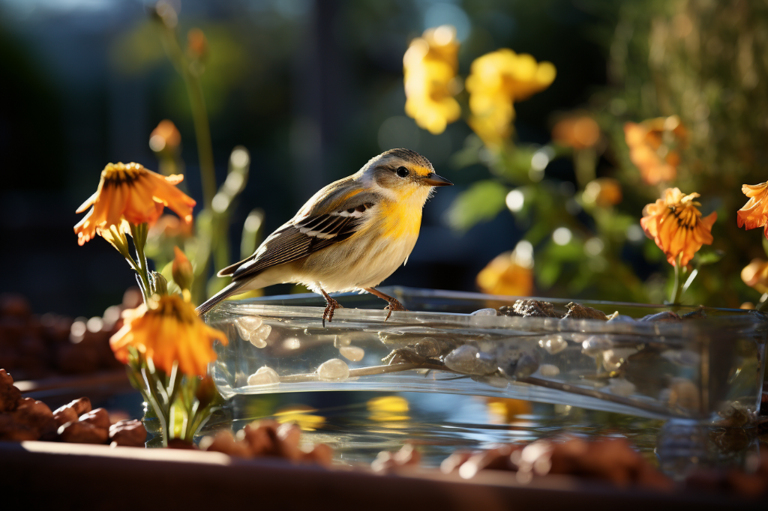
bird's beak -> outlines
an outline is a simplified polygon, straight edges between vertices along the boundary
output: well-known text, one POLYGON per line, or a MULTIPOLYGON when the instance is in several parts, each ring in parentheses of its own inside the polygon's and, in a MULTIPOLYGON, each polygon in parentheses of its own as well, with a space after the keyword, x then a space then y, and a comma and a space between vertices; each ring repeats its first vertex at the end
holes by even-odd
POLYGON ((431 173, 422 180, 423 184, 430 186, 436 187, 443 186, 452 186, 453 184, 451 181, 434 173, 431 173))

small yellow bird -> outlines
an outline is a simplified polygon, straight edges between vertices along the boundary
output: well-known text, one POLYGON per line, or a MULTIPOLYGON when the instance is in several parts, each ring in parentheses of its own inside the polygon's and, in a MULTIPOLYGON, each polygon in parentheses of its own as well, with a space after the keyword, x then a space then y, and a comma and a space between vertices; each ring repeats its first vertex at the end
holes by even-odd
POLYGON ((436 174, 432 165, 426 158, 409 149, 392 149, 372 158, 355 174, 330 184, 315 194, 292 219, 279 228, 264 241, 252 256, 219 271, 218 276, 232 276, 232 283, 197 308, 199 315, 205 314, 223 299, 233 295, 281 283, 302 284, 325 298, 327 305, 323 314, 323 322, 332 321, 334 310, 341 306, 327 292, 366 291, 388 302, 388 319, 393 310, 406 310, 397 300, 374 289, 406 261, 414 247, 420 231, 422 209, 435 187, 453 185, 450 181, 436 174))

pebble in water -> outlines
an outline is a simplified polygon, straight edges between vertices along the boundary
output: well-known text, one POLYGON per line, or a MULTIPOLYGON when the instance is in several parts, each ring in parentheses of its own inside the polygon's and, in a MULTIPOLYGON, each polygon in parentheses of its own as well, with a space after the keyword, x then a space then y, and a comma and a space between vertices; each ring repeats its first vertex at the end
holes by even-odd
POLYGON ((250 375, 247 381, 249 385, 266 385, 275 384, 279 383, 279 376, 275 370, 267 366, 263 366, 257 370, 254 374, 250 375))
POLYGON ((441 354, 441 350, 440 343, 436 339, 430 338, 425 338, 418 342, 415 346, 415 350, 418 355, 425 357, 437 357, 441 354))
POLYGON ((592 357, 597 357, 601 355, 603 351, 613 348, 613 343, 609 338, 597 336, 592 336, 582 342, 583 353, 592 357))
POLYGON ((635 392, 636 386, 627 380, 622 378, 617 378, 612 380, 610 384, 608 385, 607 390, 613 394, 618 396, 627 397, 635 392))
POLYGON ((318 379, 325 381, 345 381, 349 376, 349 367, 343 360, 336 358, 327 361, 320 365, 317 370, 318 379))
POLYGON ((608 320, 609 323, 635 323, 636 321, 635 319, 630 316, 626 315, 621 315, 617 313, 614 313, 616 314, 611 316, 608 320))
POLYGON ((603 366, 608 371, 617 371, 629 356, 637 352, 637 350, 633 348, 615 348, 607 350, 602 353, 603 357, 603 366))
POLYGON ((343 346, 339 348, 340 354, 345 358, 351 361, 357 362, 363 359, 365 352, 362 348, 353 346, 343 346))
POLYGON ((694 367, 699 365, 701 359, 699 353, 689 350, 666 350, 660 355, 663 357, 673 363, 678 365, 685 366, 694 367))
POLYGON ((544 364, 539 367, 539 371, 542 376, 549 377, 553 377, 559 375, 560 371, 558 367, 554 365, 550 364, 544 364))
POLYGON ((699 390, 696 384, 687 378, 678 377, 673 378, 668 392, 668 404, 673 407, 678 407, 691 410, 698 410, 700 406, 699 390))
POLYGON ((482 376, 476 375, 471 377, 472 380, 492 386, 498 388, 505 388, 509 385, 509 381, 505 378, 497 376, 482 376))
POLYGON ((283 341, 282 345, 284 349, 289 350, 295 350, 300 348, 301 346, 301 342, 299 339, 295 338, 288 338, 283 341))
POLYGON ((257 348, 263 348, 267 346, 266 340, 269 336, 271 332, 272 328, 270 325, 262 325, 257 328, 251 332, 250 338, 250 342, 257 348))
POLYGON ((497 310, 493 308, 484 308, 475 311, 470 314, 473 316, 497 316, 498 314, 497 310))
POLYGON ((546 338, 539 340, 539 346, 546 350, 549 354, 553 355, 558 353, 566 349, 568 345, 567 341, 565 341, 561 335, 551 335, 546 338))
POLYGON ((509 349, 499 355, 497 365, 498 369, 509 379, 514 380, 527 377, 536 372, 539 366, 539 360, 535 353, 530 353, 516 348, 514 349, 509 349))
POLYGON ((480 352, 476 347, 469 345, 462 345, 454 350, 445 357, 444 362, 447 367, 452 370, 463 374, 476 375, 483 375, 490 374, 496 371, 496 365, 493 361, 493 356, 489 354, 480 352))
POLYGON ((239 335, 242 339, 247 341, 250 340, 253 331, 260 327, 262 324, 262 319, 257 317, 242 317, 235 320, 235 325, 239 335))

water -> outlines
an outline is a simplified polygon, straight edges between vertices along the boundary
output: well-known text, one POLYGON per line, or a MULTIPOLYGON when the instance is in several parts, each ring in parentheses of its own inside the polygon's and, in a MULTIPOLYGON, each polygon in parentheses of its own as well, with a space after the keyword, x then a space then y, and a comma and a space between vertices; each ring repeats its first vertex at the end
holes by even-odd
POLYGON ((333 447, 337 465, 369 464, 381 450, 396 451, 409 442, 421 452, 423 467, 437 467, 454 451, 487 449, 498 443, 525 443, 544 438, 560 438, 569 435, 585 438, 624 437, 649 461, 674 477, 681 477, 692 468, 706 466, 743 466, 748 458, 759 452, 760 442, 754 431, 737 428, 704 428, 683 424, 671 428, 665 421, 567 406, 503 399, 448 394, 418 393, 320 392, 296 394, 277 394, 260 397, 240 396, 233 399, 227 409, 228 419, 212 420, 204 433, 231 427, 235 432, 256 419, 273 419, 279 422, 294 422, 302 426, 304 442, 323 442, 333 447))

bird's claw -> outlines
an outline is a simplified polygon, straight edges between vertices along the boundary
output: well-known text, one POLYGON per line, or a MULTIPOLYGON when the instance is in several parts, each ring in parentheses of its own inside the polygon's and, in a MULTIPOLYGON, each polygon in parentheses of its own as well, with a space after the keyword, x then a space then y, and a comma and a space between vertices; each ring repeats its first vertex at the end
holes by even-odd
POLYGON ((325 327, 326 318, 330 324, 332 320, 334 313, 337 308, 344 308, 339 303, 339 302, 327 295, 325 296, 327 304, 324 310, 322 322, 324 329, 325 327))
POLYGON ((389 304, 385 308, 388 312, 385 321, 389 319, 393 311, 408 311, 397 299, 392 298, 388 300, 389 304))

